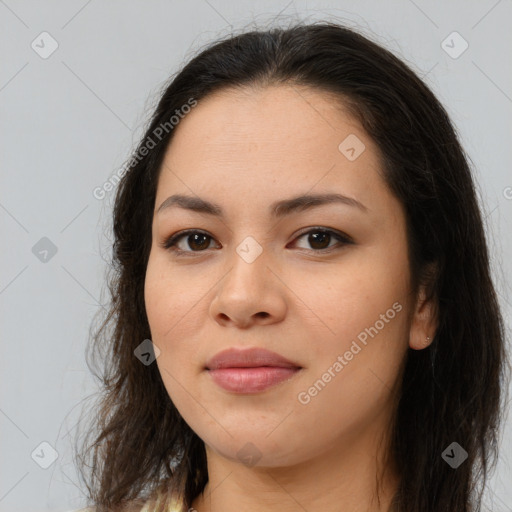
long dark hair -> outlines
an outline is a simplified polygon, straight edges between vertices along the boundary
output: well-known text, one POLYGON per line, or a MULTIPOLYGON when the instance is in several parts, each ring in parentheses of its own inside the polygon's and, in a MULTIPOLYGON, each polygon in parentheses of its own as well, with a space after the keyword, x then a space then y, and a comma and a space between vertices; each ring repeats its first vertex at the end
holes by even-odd
POLYGON ((144 280, 151 244, 151 229, 157 184, 164 153, 174 133, 170 117, 222 88, 287 84, 307 86, 332 95, 357 118, 381 152, 385 182, 405 208, 414 293, 422 283, 428 283, 428 296, 438 304, 438 327, 431 345, 423 350, 407 350, 390 450, 401 476, 392 509, 402 512, 467 512, 480 510, 486 479, 498 456, 499 432, 505 406, 500 402, 507 387, 510 367, 505 348, 504 325, 490 271, 490 264, 482 217, 468 160, 445 109, 419 77, 392 53, 353 30, 329 21, 232 35, 207 47, 187 63, 165 89, 145 133, 116 190, 113 220, 113 259, 108 280, 112 304, 93 338, 94 351, 102 354, 101 393, 89 433, 94 439, 84 441, 78 464, 96 510, 126 510, 127 503, 138 505, 172 490, 189 507, 208 481, 204 443, 183 420, 167 394, 156 364, 145 366, 134 354, 134 349, 151 336, 144 304, 144 280), (469 454, 467 460, 454 470, 441 455, 455 441, 469 454))

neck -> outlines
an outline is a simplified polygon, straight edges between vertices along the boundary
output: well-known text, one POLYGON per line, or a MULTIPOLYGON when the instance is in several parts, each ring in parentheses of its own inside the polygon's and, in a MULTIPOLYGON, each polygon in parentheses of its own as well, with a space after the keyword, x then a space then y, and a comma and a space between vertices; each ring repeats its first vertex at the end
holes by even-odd
POLYGON ((221 456, 207 447, 208 472, 209 480, 203 492, 191 503, 196 512, 233 512, 241 510, 248 512, 259 512, 263 509, 267 512, 294 512, 304 510, 338 511, 342 508, 344 512, 389 512, 391 503, 399 482, 397 472, 392 463, 386 463, 378 449, 379 443, 375 436, 375 443, 369 446, 367 437, 364 442, 352 439, 350 443, 343 443, 344 449, 335 446, 321 454, 295 465, 283 467, 249 467, 221 456))

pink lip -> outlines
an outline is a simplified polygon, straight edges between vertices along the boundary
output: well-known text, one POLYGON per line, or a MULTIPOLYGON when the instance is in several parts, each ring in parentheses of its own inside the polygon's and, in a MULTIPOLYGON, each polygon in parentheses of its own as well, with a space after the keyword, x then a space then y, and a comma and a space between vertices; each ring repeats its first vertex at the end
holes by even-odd
POLYGON ((205 368, 209 370, 215 370, 225 368, 250 368, 266 366, 289 368, 300 368, 300 365, 293 362, 274 352, 264 349, 255 347, 247 349, 238 349, 232 348, 219 352, 206 363, 205 368))
POLYGON ((298 365, 275 353, 261 348, 253 348, 244 350, 230 349, 220 352, 208 361, 205 368, 211 376, 214 382, 221 387, 229 391, 241 393, 254 393, 264 390, 290 378, 302 368, 298 365))

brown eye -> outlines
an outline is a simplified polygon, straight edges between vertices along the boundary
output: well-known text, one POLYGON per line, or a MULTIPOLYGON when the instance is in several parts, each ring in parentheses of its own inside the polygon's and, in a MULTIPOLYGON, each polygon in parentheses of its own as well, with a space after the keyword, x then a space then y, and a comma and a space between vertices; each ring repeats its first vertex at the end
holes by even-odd
POLYGON ((201 252, 204 250, 209 248, 212 237, 200 231, 185 231, 172 236, 164 242, 163 247, 167 249, 172 249, 178 252, 201 252), (185 239, 183 244, 181 239, 185 239), (176 245, 177 249, 174 249, 176 245))
MULTIPOLYGON (((211 242, 214 241, 213 237, 204 232, 196 230, 189 230, 174 234, 160 245, 164 248, 172 251, 179 255, 193 255, 196 253, 204 252, 211 247, 211 242)), ((310 247, 301 247, 314 252, 330 252, 332 248, 333 250, 354 242, 348 236, 328 229, 315 228, 301 234, 296 240, 304 239, 307 235, 307 242, 310 247)))
POLYGON ((208 248, 210 244, 209 240, 210 236, 200 233, 196 234, 192 234, 187 236, 188 246, 193 249, 203 250, 208 248))
POLYGON ((313 233, 308 233, 308 241, 314 249, 324 249, 328 247, 331 239, 331 234, 324 232, 317 232, 313 233))
MULTIPOLYGON (((341 246, 353 243, 348 236, 345 236, 331 230, 319 229, 312 229, 299 236, 296 240, 299 240, 307 236, 307 242, 316 253, 336 247, 336 243, 331 245, 330 244, 332 241, 337 242, 337 246, 341 246)), ((309 249, 309 247, 305 247, 303 248, 309 249)))

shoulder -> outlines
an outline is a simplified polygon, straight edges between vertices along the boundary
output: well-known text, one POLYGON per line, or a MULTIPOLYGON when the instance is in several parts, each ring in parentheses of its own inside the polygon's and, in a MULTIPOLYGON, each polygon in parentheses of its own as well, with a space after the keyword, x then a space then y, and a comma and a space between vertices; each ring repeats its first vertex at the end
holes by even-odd
MULTIPOLYGON (((138 499, 132 501, 125 504, 122 510, 124 512, 153 512, 152 507, 156 504, 152 501, 144 502, 138 499)), ((70 511, 68 512, 97 512, 97 506, 90 506, 87 507, 70 511)), ((171 508, 171 512, 173 512, 171 508)))
MULTIPOLYGON (((182 512, 184 509, 182 504, 179 500, 171 498, 167 509, 166 507, 166 512, 182 512)), ((157 510, 157 506, 161 504, 159 500, 151 500, 146 502, 140 512, 154 512, 154 510, 157 510)))
MULTIPOLYGON (((136 509, 141 512, 152 512, 152 511, 156 504, 155 499, 147 502, 141 507, 140 503, 136 509)), ((183 508, 181 504, 176 500, 172 500, 171 504, 167 512, 182 512, 183 508)), ((96 507, 86 507, 78 510, 70 511, 68 512, 96 512, 96 507)))

